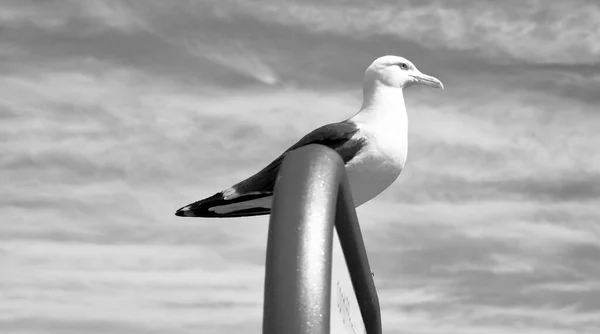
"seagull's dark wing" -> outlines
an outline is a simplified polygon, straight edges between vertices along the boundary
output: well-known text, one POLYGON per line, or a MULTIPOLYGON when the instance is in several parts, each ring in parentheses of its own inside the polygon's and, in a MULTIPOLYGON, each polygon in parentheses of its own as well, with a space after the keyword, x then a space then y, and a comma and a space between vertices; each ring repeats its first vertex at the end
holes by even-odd
POLYGON ((249 201, 258 202, 259 199, 272 196, 276 178, 282 161, 286 153, 303 146, 311 144, 319 144, 327 146, 335 150, 341 157, 346 164, 364 147, 365 139, 357 134, 359 128, 351 121, 347 120, 342 122, 325 125, 309 133, 288 149, 280 156, 256 174, 236 184, 229 189, 179 209, 175 214, 179 216, 202 217, 237 217, 270 214, 269 207, 252 206, 249 201), (218 214, 214 207, 221 207, 218 214), (231 211, 226 208, 230 207, 231 211))
POLYGON ((345 164, 351 160, 362 147, 364 143, 364 139, 360 138, 354 138, 358 130, 355 124, 349 121, 330 124, 321 127, 309 133, 288 149, 280 156, 263 169, 254 175, 232 187, 240 194, 252 192, 272 192, 274 187, 274 183, 281 163, 285 154, 298 148, 304 146, 311 144, 319 144, 327 146, 335 150, 342 158, 345 164))

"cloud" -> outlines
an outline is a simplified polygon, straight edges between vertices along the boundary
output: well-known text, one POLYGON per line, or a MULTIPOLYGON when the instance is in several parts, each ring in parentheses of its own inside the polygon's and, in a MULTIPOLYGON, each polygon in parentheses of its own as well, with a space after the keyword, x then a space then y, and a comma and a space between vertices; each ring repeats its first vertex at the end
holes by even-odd
POLYGON ((232 324, 243 324, 249 321, 257 327, 261 308, 259 304, 263 274, 260 267, 224 260, 218 252, 208 247, 195 245, 183 246, 146 246, 133 244, 116 247, 109 245, 72 244, 40 242, 10 241, 5 243, 6 255, 2 265, 11 273, 0 278, 0 284, 7 293, 5 297, 11 302, 0 306, 3 315, 0 319, 3 325, 24 331, 31 331, 37 321, 48 325, 51 330, 58 328, 86 328, 90 331, 100 331, 107 326, 119 332, 124 332, 130 329, 142 331, 145 327, 143 319, 153 319, 151 327, 172 330, 180 326, 210 326, 221 323, 226 319, 232 324), (25 325, 21 322, 28 319, 38 319, 25 325), (30 299, 33 293, 37 296, 35 300, 30 299), (209 309, 208 313, 198 308, 209 309), (72 321, 74 316, 80 321, 72 321))
POLYGON ((291 2, 283 4, 264 1, 249 6, 241 2, 220 6, 223 10, 252 16, 262 20, 288 26, 300 26, 316 33, 332 33, 359 38, 367 38, 374 35, 391 35, 427 46, 433 49, 444 48, 478 52, 480 56, 490 57, 499 62, 513 60, 544 63, 549 62, 584 63, 596 62, 599 52, 598 35, 592 33, 600 13, 600 8, 592 1, 579 1, 577 5, 554 2, 549 6, 546 2, 532 1, 517 4, 511 1, 499 5, 495 2, 480 2, 475 5, 464 1, 450 4, 438 2, 419 3, 405 2, 391 4, 383 2, 375 6, 356 3, 343 3, 302 4, 291 2))
POLYGON ((575 287, 580 280, 593 280, 595 269, 584 264, 594 256, 598 256, 598 235, 593 226, 576 223, 576 218, 567 218, 564 212, 578 212, 573 208, 562 211, 557 207, 553 212, 562 212, 566 226, 522 220, 511 221, 512 217, 539 217, 536 212, 547 210, 544 204, 533 205, 525 201, 522 206, 506 202, 504 207, 497 204, 476 202, 471 205, 479 210, 461 208, 464 204, 437 205, 427 204, 392 204, 377 208, 386 214, 378 218, 378 225, 371 225, 369 215, 361 214, 361 221, 366 222, 365 238, 385 314, 386 324, 395 328, 404 328, 409 326, 419 333, 432 333, 441 330, 460 333, 481 330, 500 333, 504 330, 550 332, 550 328, 593 328, 595 322, 590 322, 598 309, 596 301, 599 293, 593 284, 582 284, 581 288, 549 293, 543 286, 549 282, 575 287), (549 308, 549 312, 561 312, 562 307, 569 308, 576 305, 569 320, 558 321, 550 314, 536 312, 541 308, 549 308), (520 308, 521 312, 498 317, 489 317, 479 310, 490 307, 499 311, 520 308), (389 289, 397 289, 401 286, 405 292, 390 293, 389 289), (382 224, 383 217, 387 217, 390 223, 382 224), (584 316, 579 313, 592 312, 584 316))
POLYGON ((593 181, 599 177, 595 173, 580 173, 576 175, 547 175, 535 177, 508 177, 504 179, 497 178, 477 181, 464 177, 459 177, 445 173, 434 173, 424 175, 413 175, 410 181, 405 183, 403 191, 398 191, 398 199, 416 202, 438 200, 454 202, 471 201, 506 200, 520 200, 527 199, 544 202, 569 201, 593 201, 600 196, 600 189, 593 181))
POLYGON ((264 63, 259 55, 243 46, 242 43, 232 43, 229 40, 228 43, 196 41, 187 40, 183 43, 190 53, 207 59, 217 64, 241 74, 247 76, 265 84, 272 85, 278 83, 279 79, 274 70, 264 63))
POLYGON ((312 128, 351 116, 360 105, 360 85, 364 68, 378 55, 397 52, 415 60, 421 71, 441 78, 448 87, 444 92, 414 88, 406 91, 411 130, 409 161, 399 180, 384 194, 358 209, 381 301, 385 331, 424 333, 547 333, 594 332, 598 310, 597 265, 599 232, 596 222, 598 139, 596 36, 588 34, 598 6, 585 1, 575 4, 528 2, 382 3, 366 5, 357 3, 191 2, 89 2, 10 2, 1 4, 2 42, 0 69, 0 163, 2 183, 0 237, 2 245, 0 290, 10 303, 0 305, 0 326, 27 333, 45 329, 56 332, 144 332, 155 330, 183 333, 250 332, 260 330, 266 217, 220 221, 175 218, 172 211, 254 173, 312 128))
POLYGON ((159 333, 165 330, 164 328, 160 329, 152 328, 133 324, 127 321, 104 321, 92 320, 58 321, 51 319, 29 318, 26 317, 14 320, 0 320, 0 323, 5 330, 11 333, 34 333, 38 332, 51 333, 76 333, 94 331, 100 332, 123 333, 159 333))
POLYGON ((21 28, 31 26, 51 32, 72 32, 75 28, 78 34, 88 34, 97 33, 109 29, 115 29, 119 31, 129 33, 147 28, 145 24, 128 6, 121 2, 97 0, 87 1, 70 1, 66 3, 58 1, 46 1, 42 3, 26 0, 24 1, 12 1, 4 2, 1 6, 0 22, 11 28, 21 28))
POLYGON ((540 291, 549 290, 554 291, 577 292, 582 292, 595 291, 600 290, 600 282, 596 281, 577 281, 573 282, 548 283, 538 285, 531 288, 532 291, 540 291))
POLYGON ((504 333, 508 330, 517 332, 542 334, 557 333, 572 333, 573 326, 577 326, 583 333, 592 333, 595 327, 589 324, 589 320, 598 315, 597 313, 579 314, 573 307, 559 308, 546 307, 542 308, 514 308, 510 309, 498 308, 466 308, 453 306, 451 311, 444 314, 429 313, 421 310, 409 309, 402 313, 397 313, 392 310, 384 311, 383 316, 391 320, 389 324, 389 331, 395 333, 407 333, 401 328, 411 328, 410 333, 437 333, 441 331, 448 333, 504 333))

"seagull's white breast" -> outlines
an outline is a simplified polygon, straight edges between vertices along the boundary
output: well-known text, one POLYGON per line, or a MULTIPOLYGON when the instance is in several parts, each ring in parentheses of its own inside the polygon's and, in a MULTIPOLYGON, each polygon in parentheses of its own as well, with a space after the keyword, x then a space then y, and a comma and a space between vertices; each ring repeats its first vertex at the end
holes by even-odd
POLYGON ((404 166, 407 156, 407 137, 406 132, 396 124, 377 124, 381 126, 365 124, 360 126, 360 130, 358 134, 367 138, 366 144, 358 153, 356 157, 349 161, 346 167, 355 205, 358 206, 363 204, 378 195, 393 183, 399 176, 404 166))

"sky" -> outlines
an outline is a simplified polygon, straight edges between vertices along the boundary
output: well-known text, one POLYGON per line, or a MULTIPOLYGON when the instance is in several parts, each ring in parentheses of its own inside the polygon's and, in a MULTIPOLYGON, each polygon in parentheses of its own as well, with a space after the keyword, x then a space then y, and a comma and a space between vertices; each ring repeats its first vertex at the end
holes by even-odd
POLYGON ((224 220, 174 217, 175 209, 220 191, 255 172, 316 126, 350 117, 361 107, 363 70, 377 57, 390 54, 408 57, 423 72, 444 81, 445 91, 413 86, 405 91, 409 120, 409 157, 401 177, 377 198, 357 209, 380 299, 384 333, 396 334, 600 333, 600 150, 600 4, 594 0, 420 1, 158 1, 60 1, 0 0, 0 327, 2 334, 105 333, 249 333, 261 331, 267 216, 224 220))

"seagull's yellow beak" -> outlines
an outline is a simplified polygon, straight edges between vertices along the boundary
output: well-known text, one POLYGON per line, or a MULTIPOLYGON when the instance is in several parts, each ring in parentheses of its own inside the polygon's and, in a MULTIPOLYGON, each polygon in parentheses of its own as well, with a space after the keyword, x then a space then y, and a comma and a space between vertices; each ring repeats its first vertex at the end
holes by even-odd
POLYGON ((424 74, 418 71, 415 71, 415 73, 409 75, 415 79, 416 83, 421 84, 435 88, 439 88, 444 89, 443 83, 438 79, 434 77, 424 74))

